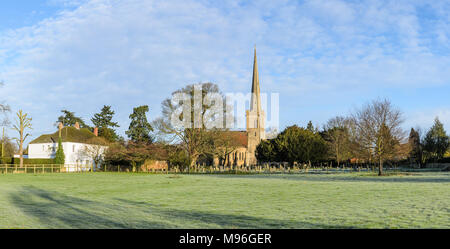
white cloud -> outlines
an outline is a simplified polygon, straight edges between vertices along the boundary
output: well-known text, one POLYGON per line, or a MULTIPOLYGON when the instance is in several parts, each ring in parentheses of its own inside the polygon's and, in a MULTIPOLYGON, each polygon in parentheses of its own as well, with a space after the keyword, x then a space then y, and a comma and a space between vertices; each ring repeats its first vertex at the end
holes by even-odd
POLYGON ((448 135, 450 135, 450 107, 445 109, 439 109, 423 110, 414 112, 407 116, 406 127, 420 127, 423 131, 427 131, 433 124, 436 117, 443 123, 448 135))
MULTIPOLYGON (((112 105, 123 132, 127 127, 129 114, 135 105, 149 104, 152 118, 159 114, 160 102, 173 91, 186 84, 207 81, 217 82, 224 91, 250 91, 252 48, 256 42, 259 53, 260 76, 263 91, 280 92, 289 113, 282 117, 281 124, 303 121, 305 113, 294 112, 299 99, 312 109, 319 104, 333 104, 336 98, 345 98, 344 104, 348 106, 379 94, 381 89, 431 87, 448 87, 450 75, 447 39, 449 35, 448 22, 450 6, 446 5, 433 5, 429 7, 437 17, 438 26, 427 26, 427 36, 423 32, 423 25, 416 8, 426 3, 403 1, 370 1, 358 2, 330 1, 272 1, 230 2, 180 0, 176 1, 133 0, 121 1, 96 0, 87 1, 54 0, 53 4, 61 4, 72 7, 33 26, 0 33, 0 77, 6 84, 0 96, 16 110, 20 108, 31 113, 35 119, 35 135, 50 129, 60 110, 67 107, 87 119, 105 104, 112 105)), ((313 116, 320 121, 325 117, 313 116)))

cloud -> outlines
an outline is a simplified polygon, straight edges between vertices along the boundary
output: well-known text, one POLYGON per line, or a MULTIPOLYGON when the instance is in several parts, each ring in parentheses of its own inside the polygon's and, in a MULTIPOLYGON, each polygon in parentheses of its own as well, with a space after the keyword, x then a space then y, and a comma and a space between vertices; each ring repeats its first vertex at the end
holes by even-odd
POLYGON ((424 88, 449 89, 450 65, 448 41, 449 5, 414 1, 363 1, 359 2, 329 1, 251 1, 228 2, 179 0, 171 1, 136 0, 119 1, 99 0, 86 1, 52 0, 52 4, 61 4, 65 9, 54 16, 28 27, 0 32, 0 80, 6 81, 0 97, 8 102, 14 110, 23 109, 34 117, 35 136, 52 130, 59 111, 64 108, 74 111, 87 120, 105 104, 112 105, 117 114, 121 133, 127 129, 128 116, 135 105, 148 104, 151 110, 150 119, 158 115, 161 101, 173 91, 187 84, 208 81, 217 82, 223 91, 250 91, 253 45, 257 43, 262 91, 279 92, 281 100, 281 124, 300 123, 307 119, 323 122, 334 112, 338 112, 371 98, 408 88, 424 88), (420 8, 427 6, 427 15, 421 15, 420 8), (317 107, 328 106, 328 110, 323 112, 317 107))
POLYGON ((407 116, 407 121, 406 123, 407 127, 419 127, 424 131, 426 132, 434 123, 434 119, 437 118, 444 124, 448 135, 449 133, 450 135, 450 108, 446 108, 448 109, 434 109, 423 111, 417 111, 407 116))

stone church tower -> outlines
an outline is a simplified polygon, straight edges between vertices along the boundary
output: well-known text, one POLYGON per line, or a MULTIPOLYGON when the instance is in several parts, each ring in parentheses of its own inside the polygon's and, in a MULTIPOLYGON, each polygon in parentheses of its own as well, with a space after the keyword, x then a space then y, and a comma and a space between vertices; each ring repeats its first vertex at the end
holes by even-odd
POLYGON ((250 110, 246 110, 246 127, 248 139, 247 161, 245 165, 255 165, 257 162, 255 154, 256 148, 263 139, 265 139, 265 114, 261 107, 261 102, 260 89, 258 69, 257 60, 256 49, 255 47, 254 56, 253 76, 252 85, 252 93, 250 105, 250 110))

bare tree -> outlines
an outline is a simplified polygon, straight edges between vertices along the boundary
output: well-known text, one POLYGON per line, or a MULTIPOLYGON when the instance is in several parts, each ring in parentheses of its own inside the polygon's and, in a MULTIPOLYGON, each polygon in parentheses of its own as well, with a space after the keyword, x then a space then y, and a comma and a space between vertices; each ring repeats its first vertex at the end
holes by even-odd
MULTIPOLYGON (((1 156, 3 158, 5 154, 6 140, 7 140, 5 137, 5 127, 7 127, 11 124, 10 123, 6 115, 6 114, 10 112, 10 108, 9 105, 2 103, 0 103, 0 114, 1 112, 4 116, 4 118, 0 120, 0 126, 3 128, 2 131, 1 156)), ((4 83, 1 80, 0 83, 0 87, 2 87, 4 83)), ((10 147, 11 149, 11 146, 10 147)))
POLYGON ((350 137, 351 121, 349 118, 338 116, 329 120, 324 127, 325 133, 325 138, 329 146, 334 158, 337 162, 339 167, 340 162, 350 158, 350 137))
POLYGON ((92 170, 94 170, 94 166, 99 167, 104 160, 105 154, 108 147, 107 145, 108 143, 103 139, 99 137, 95 137, 94 139, 90 139, 87 143, 79 153, 79 158, 89 158, 94 164, 92 168, 92 170))
POLYGON ((201 155, 211 155, 215 153, 216 138, 219 137, 221 131, 225 131, 224 124, 229 117, 224 97, 217 85, 210 83, 202 83, 187 86, 174 92, 171 97, 162 102, 162 117, 155 120, 153 124, 157 131, 156 135, 159 141, 171 144, 178 144, 186 153, 190 160, 190 167, 194 166, 201 155), (183 124, 177 125, 180 121, 183 124))
POLYGON ((218 134, 217 138, 215 139, 214 154, 217 158, 219 160, 219 164, 222 166, 227 165, 229 162, 228 158, 231 153, 235 152, 235 151, 237 147, 234 137, 230 136, 230 133, 225 132, 221 132, 223 133, 218 134))
POLYGON ((395 157, 399 152, 398 149, 400 144, 404 142, 405 138, 405 134, 401 128, 403 120, 401 111, 395 108, 388 99, 382 100, 375 100, 355 112, 353 116, 354 122, 356 126, 356 133, 357 139, 355 140, 361 151, 366 151, 373 155, 379 164, 379 175, 383 175, 383 164, 385 160, 395 157))
MULTIPOLYGON (((10 123, 6 115, 8 113, 11 111, 10 106, 6 104, 3 102, 1 102, 0 105, 0 113, 4 115, 4 118, 0 120, 0 126, 4 127, 8 127, 10 124, 10 123)), ((1 80, 0 83, 0 87, 2 87, 4 83, 1 80)), ((4 131, 3 132, 4 134, 4 131)))
POLYGON ((31 124, 32 118, 27 116, 29 115, 21 110, 19 110, 16 115, 17 115, 17 121, 16 125, 13 126, 13 129, 17 131, 19 134, 19 138, 15 138, 19 146, 20 166, 21 167, 23 167, 23 146, 24 142, 29 135, 30 137, 30 134, 25 134, 25 130, 28 129, 32 129, 32 125, 31 124))

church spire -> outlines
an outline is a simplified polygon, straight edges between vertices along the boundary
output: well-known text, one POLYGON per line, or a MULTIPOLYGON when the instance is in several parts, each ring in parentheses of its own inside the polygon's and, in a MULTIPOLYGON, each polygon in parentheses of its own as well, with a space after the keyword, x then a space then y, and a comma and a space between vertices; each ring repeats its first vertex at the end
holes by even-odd
POLYGON ((257 62, 256 46, 255 44, 254 55, 254 62, 253 71, 252 90, 251 105, 250 109, 251 111, 256 110, 258 114, 261 112, 260 94, 259 79, 258 67, 257 62))

